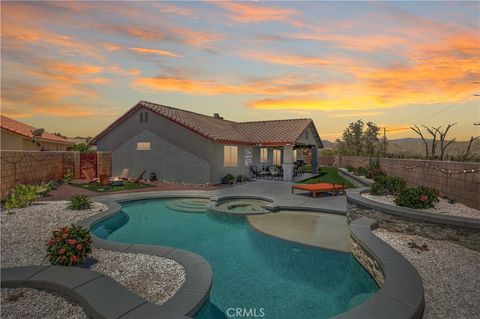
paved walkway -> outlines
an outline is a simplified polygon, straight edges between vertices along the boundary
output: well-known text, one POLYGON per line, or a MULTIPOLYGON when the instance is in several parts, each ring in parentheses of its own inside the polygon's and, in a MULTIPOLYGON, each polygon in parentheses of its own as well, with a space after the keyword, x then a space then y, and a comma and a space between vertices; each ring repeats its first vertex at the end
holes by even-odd
POLYGON ((282 208, 310 209, 311 210, 322 210, 343 213, 346 211, 346 199, 345 195, 333 196, 327 196, 312 198, 308 192, 302 192, 297 190, 292 195, 291 187, 293 183, 279 181, 265 180, 258 180, 243 184, 214 190, 195 190, 181 191, 177 190, 173 191, 157 191, 141 192, 133 194, 131 193, 121 193, 98 196, 94 199, 101 201, 112 201, 125 199, 146 198, 144 197, 153 198, 163 195, 182 196, 182 194, 219 198, 230 197, 261 197, 273 200, 272 206, 282 208))

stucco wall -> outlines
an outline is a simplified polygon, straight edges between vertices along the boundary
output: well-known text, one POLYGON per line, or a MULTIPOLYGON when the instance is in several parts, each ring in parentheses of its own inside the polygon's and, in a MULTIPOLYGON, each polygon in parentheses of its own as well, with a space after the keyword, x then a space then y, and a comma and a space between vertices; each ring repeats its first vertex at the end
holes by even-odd
POLYGON ((65 151, 69 145, 67 144, 43 141, 39 141, 40 146, 36 143, 33 143, 32 141, 17 134, 1 129, 1 150, 27 150, 38 151, 42 150, 49 151, 65 151))
POLYGON ((124 168, 129 168, 129 177, 136 178, 143 170, 147 171, 144 177, 148 178, 151 172, 155 172, 159 180, 176 181, 180 181, 201 184, 210 182, 210 166, 207 161, 177 146, 148 130, 144 130, 126 141, 112 153, 112 170, 114 175, 119 175, 124 168), (149 140, 151 149, 149 150, 136 150, 137 142, 144 142, 149 140))

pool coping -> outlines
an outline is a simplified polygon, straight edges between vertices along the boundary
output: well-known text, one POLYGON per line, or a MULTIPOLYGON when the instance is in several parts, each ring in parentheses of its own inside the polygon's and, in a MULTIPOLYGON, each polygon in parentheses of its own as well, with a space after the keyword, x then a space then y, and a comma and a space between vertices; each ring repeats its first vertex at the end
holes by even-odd
POLYGON ((414 266, 398 252, 372 233, 372 229, 377 228, 377 221, 366 217, 362 217, 350 223, 350 233, 352 238, 378 262, 384 277, 384 284, 380 288, 373 296, 357 306, 335 317, 337 319, 347 319, 368 318, 372 319, 395 318, 411 318, 416 319, 422 317, 425 305, 423 283, 421 278, 414 266))
POLYGON ((420 212, 414 209, 404 207, 394 206, 374 201, 361 196, 362 193, 369 191, 370 187, 360 187, 362 188, 351 189, 346 191, 347 201, 366 208, 376 210, 386 214, 392 215, 414 220, 424 221, 437 224, 442 224, 452 226, 458 226, 468 228, 480 229, 480 219, 468 217, 444 215, 428 212, 420 212))

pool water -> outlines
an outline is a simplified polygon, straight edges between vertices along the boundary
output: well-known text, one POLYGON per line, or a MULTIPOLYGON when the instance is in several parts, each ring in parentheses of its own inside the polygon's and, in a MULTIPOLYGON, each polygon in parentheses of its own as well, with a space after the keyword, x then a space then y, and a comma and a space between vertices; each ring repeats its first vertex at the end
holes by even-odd
POLYGON ((201 213, 184 213, 166 208, 166 199, 123 203, 121 213, 94 226, 93 233, 102 238, 123 243, 155 244, 174 247, 192 251, 206 258, 212 267, 214 278, 210 301, 196 317, 204 319, 223 318, 241 318, 231 309, 241 308, 243 318, 273 318, 277 319, 326 318, 345 312, 370 297, 378 288, 373 279, 351 254, 307 246, 265 235, 255 230, 242 215, 228 215, 209 212, 201 213))

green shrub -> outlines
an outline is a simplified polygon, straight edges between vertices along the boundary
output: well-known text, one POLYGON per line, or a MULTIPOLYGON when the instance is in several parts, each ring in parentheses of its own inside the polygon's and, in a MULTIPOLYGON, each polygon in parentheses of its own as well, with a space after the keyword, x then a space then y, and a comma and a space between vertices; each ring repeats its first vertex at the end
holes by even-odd
POLYGON ((370 179, 374 179, 381 176, 386 176, 386 173, 381 170, 381 169, 373 167, 369 167, 371 168, 368 168, 365 174, 365 177, 370 179))
POLYGON ((402 190, 396 195, 395 202, 397 205, 406 207, 413 208, 421 209, 434 207, 435 203, 438 202, 438 191, 434 188, 419 186, 421 187, 409 187, 402 190))
POLYGON ((355 167, 351 165, 345 165, 345 169, 350 172, 354 172, 355 171, 355 167))
POLYGON ((234 184, 236 180, 235 176, 233 176, 233 175, 229 173, 227 174, 221 179, 221 183, 224 184, 234 184))
POLYGON ((365 176, 366 175, 368 171, 366 167, 358 167, 355 171, 356 174, 359 175, 365 176))
POLYGON ((66 171, 66 172, 63 178, 63 180, 67 185, 73 178, 73 174, 71 170, 71 169, 68 168, 66 171))
POLYGON ((48 182, 44 184, 47 186, 47 187, 49 191, 55 190, 59 187, 60 183, 56 180, 51 180, 48 182))
POLYGON ((374 183, 371 185, 370 194, 383 196, 384 195, 395 195, 397 194, 406 187, 406 181, 400 177, 390 176, 377 176, 374 183))
POLYGON ((92 239, 89 230, 80 226, 73 225, 60 228, 52 232, 52 236, 47 243, 47 257, 52 265, 71 266, 75 266, 85 262, 88 256, 91 252, 92 239))
POLYGON ((5 208, 9 209, 16 208, 24 208, 30 205, 33 201, 39 197, 39 187, 36 185, 28 185, 18 184, 8 198, 5 203, 5 208))
POLYGON ((236 178, 236 182, 239 183, 241 183, 249 181, 251 179, 246 175, 238 175, 236 178))
POLYGON ((89 196, 83 195, 76 195, 71 198, 69 203, 68 208, 74 210, 83 210, 88 209, 91 207, 92 203, 88 197, 89 196))

